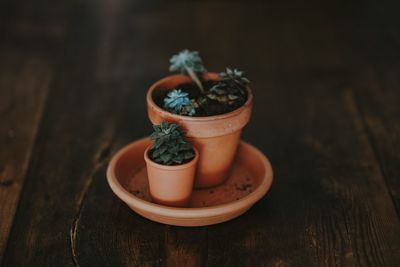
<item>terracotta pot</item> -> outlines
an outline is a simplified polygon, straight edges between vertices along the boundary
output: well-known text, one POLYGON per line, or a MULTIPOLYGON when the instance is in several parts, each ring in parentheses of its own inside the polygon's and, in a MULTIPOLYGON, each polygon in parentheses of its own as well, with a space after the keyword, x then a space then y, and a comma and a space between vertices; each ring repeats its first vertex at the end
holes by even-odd
MULTIPOLYGON (((226 179, 230 167, 234 158, 237 147, 239 143, 242 129, 248 122, 251 116, 253 95, 248 88, 248 98, 245 104, 239 108, 231 112, 215 116, 201 117, 193 117, 177 115, 169 112, 156 105, 153 99, 163 90, 173 88, 183 83, 192 82, 191 78, 184 75, 171 75, 157 82, 151 86, 147 94, 148 116, 153 124, 158 124, 165 121, 178 123, 186 132, 187 139, 198 149, 200 156, 195 183, 195 186, 199 188, 211 187, 222 183, 226 179)), ((207 80, 216 80, 220 78, 217 73, 206 73, 204 77, 207 80)))
POLYGON ((150 194, 152 198, 153 202, 164 205, 180 207, 184 207, 188 205, 193 188, 195 173, 196 175, 196 168, 199 157, 198 151, 194 147, 195 157, 189 162, 184 164, 171 166, 163 165, 157 163, 151 160, 148 155, 151 145, 144 151, 144 158, 146 163, 150 194))

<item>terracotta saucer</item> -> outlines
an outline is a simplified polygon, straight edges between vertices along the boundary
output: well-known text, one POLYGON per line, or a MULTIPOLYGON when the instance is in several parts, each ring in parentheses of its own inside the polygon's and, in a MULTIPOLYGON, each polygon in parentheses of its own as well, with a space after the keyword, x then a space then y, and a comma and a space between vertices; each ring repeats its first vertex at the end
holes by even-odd
POLYGON ((244 213, 267 193, 271 185, 273 178, 271 165, 265 156, 256 148, 244 142, 240 143, 234 164, 229 177, 223 184, 216 187, 205 189, 194 189, 189 208, 178 208, 160 205, 151 202, 148 187, 147 175, 143 153, 151 142, 149 138, 144 138, 127 145, 115 154, 109 164, 107 171, 107 180, 113 192, 133 210, 137 213, 151 220, 170 225, 185 226, 201 226, 215 224, 230 220, 244 213))

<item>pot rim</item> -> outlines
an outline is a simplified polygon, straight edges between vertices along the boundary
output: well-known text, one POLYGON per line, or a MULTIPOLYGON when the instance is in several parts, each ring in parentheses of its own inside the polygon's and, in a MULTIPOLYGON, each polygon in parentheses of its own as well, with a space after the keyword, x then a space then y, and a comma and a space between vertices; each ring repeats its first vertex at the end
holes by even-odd
MULTIPOLYGON (((207 121, 222 120, 236 116, 253 104, 253 94, 250 88, 246 86, 247 92, 247 99, 245 103, 240 107, 230 112, 217 115, 209 116, 195 117, 179 115, 168 111, 158 106, 154 101, 152 96, 154 91, 158 89, 160 85, 168 80, 176 78, 186 78, 190 81, 190 77, 182 74, 173 74, 175 75, 170 75, 163 78, 152 84, 147 92, 146 97, 147 103, 153 107, 157 112, 161 113, 168 114, 168 116, 177 120, 194 121, 192 122, 199 121, 207 121)), ((205 72, 204 75, 205 80, 216 80, 219 78, 219 74, 214 72, 205 72)))
POLYGON ((199 153, 197 149, 193 146, 192 147, 195 153, 195 157, 190 161, 186 163, 177 165, 164 165, 154 162, 148 155, 149 150, 150 150, 152 145, 149 145, 146 149, 144 153, 144 157, 146 164, 150 165, 153 167, 167 171, 173 171, 185 169, 190 168, 194 165, 197 164, 199 157, 199 153))

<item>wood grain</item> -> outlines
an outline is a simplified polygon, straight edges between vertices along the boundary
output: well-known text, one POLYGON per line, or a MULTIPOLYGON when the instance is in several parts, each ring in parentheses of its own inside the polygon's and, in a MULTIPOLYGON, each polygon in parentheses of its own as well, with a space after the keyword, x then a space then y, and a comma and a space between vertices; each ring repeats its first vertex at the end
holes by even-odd
MULTIPOLYGON (((56 263, 67 266, 80 265, 79 256, 85 254, 78 243, 86 238, 79 236, 78 226, 82 220, 81 213, 84 209, 84 201, 93 184, 100 180, 105 186, 104 168, 115 144, 116 129, 120 122, 119 116, 125 115, 122 111, 123 107, 131 107, 129 114, 131 127, 136 133, 125 133, 137 138, 147 132, 144 127, 137 132, 137 125, 144 125, 141 121, 144 117, 135 122, 130 120, 135 116, 135 109, 145 110, 144 95, 140 98, 135 94, 127 98, 128 93, 133 93, 129 79, 118 85, 110 74, 101 72, 102 64, 113 64, 102 58, 106 56, 101 50, 93 49, 97 44, 98 38, 107 38, 107 33, 97 35, 95 29, 100 21, 100 14, 95 13, 87 6, 78 6, 76 10, 80 15, 70 21, 72 31, 67 34, 68 38, 63 46, 58 48, 59 60, 55 77, 51 90, 48 103, 34 151, 35 156, 26 180, 24 195, 21 199, 17 216, 7 249, 8 252, 2 263, 6 266, 25 265, 50 266, 56 263)), ((142 236, 150 237, 146 233, 156 231, 139 217, 139 222, 147 231, 137 231, 134 221, 123 226, 142 236)), ((136 239, 134 234, 133 240, 138 257, 150 249, 136 239)), ((124 257, 133 252, 130 248, 127 253, 119 257, 110 257, 111 262, 130 262, 124 257)), ((134 262, 147 262, 155 256, 147 252, 149 256, 141 260, 133 258, 134 262)), ((108 187, 104 187, 109 199, 113 200, 108 187)), ((112 245, 107 238, 103 244, 112 245)), ((126 243, 118 242, 118 246, 124 247, 126 243)), ((91 226, 95 229, 97 218, 93 217, 95 224, 91 226)), ((109 212, 105 206, 97 206, 109 212)), ((122 231, 121 236, 126 239, 126 234, 122 231)), ((114 222, 115 217, 106 216, 114 222)), ((130 215, 125 209, 125 218, 130 215)), ((109 246, 113 253, 115 247, 109 246)), ((88 258, 93 262, 97 258, 88 258)), ((114 205, 111 209, 116 210, 114 205)))
POLYGON ((399 242, 397 237, 400 230, 395 212, 378 164, 375 160, 356 110, 352 92, 338 88, 328 93, 319 90, 333 81, 303 83, 299 80, 288 82, 286 77, 269 86, 286 91, 281 87, 284 83, 292 95, 307 91, 307 97, 288 98, 286 93, 269 95, 264 98, 270 109, 269 116, 264 116, 264 122, 268 125, 273 125, 273 133, 269 133, 270 139, 265 146, 274 166, 276 179, 269 195, 244 216, 225 225, 211 227, 208 232, 208 257, 210 266, 231 266, 235 264, 242 266, 295 266, 299 265, 314 266, 353 266, 357 265, 392 266, 398 262, 399 242), (285 113, 285 121, 277 122, 273 115, 285 113), (295 130, 287 131, 286 124, 292 125, 295 130), (280 105, 285 100, 286 106, 280 105))
MULTIPOLYGON (((317 5, 293 4, 289 6, 276 2, 171 2, 167 4, 138 1, 110 0, 60 5, 59 13, 64 15, 57 25, 63 25, 60 36, 49 34, 47 43, 57 58, 57 66, 49 71, 43 61, 38 68, 26 67, 26 77, 46 77, 45 72, 54 77, 25 180, 24 187, 3 261, 3 266, 305 266, 396 266, 400 260, 400 225, 396 207, 398 203, 398 100, 398 45, 392 19, 383 19, 389 6, 382 5, 377 12, 375 4, 358 5, 348 2, 329 2, 317 5), (150 84, 167 74, 169 56, 184 47, 199 50, 208 70, 221 70, 226 66, 244 69, 252 82, 255 100, 253 117, 242 138, 261 149, 270 159, 274 168, 275 180, 269 194, 244 215, 229 222, 209 227, 185 228, 167 226, 149 221, 134 213, 111 193, 105 179, 105 170, 111 155, 124 145, 149 133, 151 129, 146 113, 145 94, 150 84)), ((7 36, 20 42, 31 38, 29 34, 12 34, 14 27, 9 27, 7 36)), ((14 79, 19 72, 15 68, 2 70, 14 79)), ((21 56, 19 65, 32 60, 21 56)))
MULTIPOLYGON (((80 200, 92 178, 90 168, 96 168, 97 160, 101 159, 102 144, 107 143, 110 132, 104 125, 108 123, 105 109, 100 108, 106 105, 108 97, 101 97, 103 90, 96 90, 97 98, 89 94, 87 88, 94 86, 91 66, 93 62, 93 51, 88 46, 68 41, 63 47, 68 49, 58 50, 60 60, 50 94, 48 103, 34 151, 35 156, 32 161, 30 170, 26 178, 24 194, 20 202, 14 226, 7 249, 8 253, 2 262, 6 266, 36 265, 40 266, 53 265, 57 262, 67 265, 72 265, 72 261, 70 241, 70 228, 73 223, 74 215, 80 207, 80 200), (91 122, 93 118, 99 118, 97 124, 91 122)), ((93 37, 89 34, 91 27, 90 21, 81 21, 87 23, 81 34, 93 37)), ((69 38, 77 37, 73 32, 69 38)))
POLYGON ((400 158, 400 119, 400 107, 399 102, 400 98, 400 94, 398 89, 400 84, 400 55, 399 50, 400 44, 396 37, 396 33, 384 27, 381 34, 377 33, 371 35, 370 39, 374 40, 374 46, 369 47, 363 51, 364 56, 370 60, 365 63, 363 68, 368 75, 353 77, 357 95, 357 103, 371 143, 381 167, 386 182, 400 218, 400 170, 399 166, 400 158))
POLYGON ((0 127, 0 242, 0 263, 5 248, 19 198, 24 182, 25 175, 27 170, 33 145, 42 115, 50 81, 52 77, 52 69, 47 60, 40 56, 21 52, 8 46, 0 46, 0 60, 2 63, 0 69, 0 119, 2 127, 0 127))

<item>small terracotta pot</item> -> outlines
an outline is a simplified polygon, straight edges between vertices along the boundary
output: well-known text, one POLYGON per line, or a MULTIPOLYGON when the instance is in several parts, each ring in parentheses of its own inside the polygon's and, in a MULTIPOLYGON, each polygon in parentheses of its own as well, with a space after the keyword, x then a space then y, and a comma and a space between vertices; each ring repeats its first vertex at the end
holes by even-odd
MULTIPOLYGON (((195 183, 195 186, 199 188, 211 187, 222 183, 226 179, 230 167, 234 158, 236 150, 238 146, 242 129, 248 122, 251 116, 253 97, 251 90, 247 90, 248 98, 245 104, 239 108, 231 112, 219 115, 204 117, 193 117, 177 115, 169 112, 156 105, 153 99, 163 90, 177 87, 180 84, 192 82, 190 77, 183 75, 172 75, 160 80, 151 86, 147 94, 147 100, 148 114, 150 121, 154 124, 158 124, 164 121, 177 123, 185 130, 187 139, 196 147, 199 152, 200 156, 195 183)), ((216 73, 207 73, 203 76, 205 80, 218 80, 220 76, 216 73)))
POLYGON ((195 157, 190 162, 183 164, 170 166, 158 164, 149 158, 148 153, 151 147, 150 145, 144 152, 144 158, 146 163, 150 194, 152 198, 153 202, 164 205, 180 207, 186 207, 189 203, 193 188, 194 179, 196 172, 196 168, 199 157, 198 151, 194 147, 195 157))

